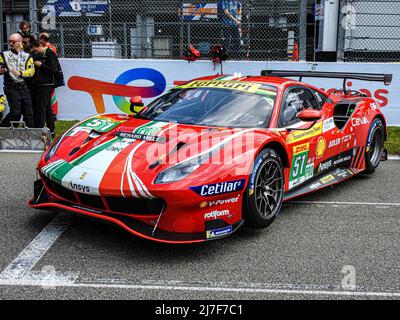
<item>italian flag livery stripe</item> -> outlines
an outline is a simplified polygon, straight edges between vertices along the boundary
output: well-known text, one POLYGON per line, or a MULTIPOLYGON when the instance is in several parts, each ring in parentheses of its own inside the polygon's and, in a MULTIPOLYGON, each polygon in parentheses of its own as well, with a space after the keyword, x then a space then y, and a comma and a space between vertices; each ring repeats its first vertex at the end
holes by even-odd
MULTIPOLYGON (((130 197, 128 196, 138 197, 153 198, 153 197, 145 185, 134 171, 132 167, 134 159, 134 155, 141 146, 147 142, 141 141, 138 145, 134 146, 129 152, 128 156, 120 161, 117 159, 110 168, 113 172, 114 171, 122 172, 121 178, 119 182, 119 186, 114 186, 118 191, 119 189, 123 197, 130 197)), ((144 127, 143 126, 135 130, 135 134, 136 133, 147 135, 161 136, 165 131, 169 130, 178 125, 174 124, 171 126, 167 123, 158 122, 158 123, 150 122, 148 126, 144 127)))
MULTIPOLYGON (((74 191, 92 195, 101 195, 102 188, 111 189, 112 187, 104 183, 104 177, 112 168, 119 164, 124 165, 124 169, 117 171, 112 170, 112 172, 121 172, 119 184, 120 196, 128 197, 130 196, 151 198, 153 197, 137 174, 133 171, 132 167, 136 151, 146 142, 137 140, 116 137, 102 143, 79 157, 69 162, 62 160, 55 161, 43 167, 42 172, 46 177, 68 189, 74 191)), ((135 129, 133 133, 139 133, 145 135, 159 135, 168 129, 170 123, 152 121, 141 126, 135 129)))
POLYGON ((134 133, 139 134, 151 136, 155 136, 160 135, 161 132, 163 128, 167 126, 170 123, 162 122, 150 121, 149 123, 139 127, 134 130, 134 133))
MULTIPOLYGON (((65 184, 65 177, 69 172, 75 168, 80 165, 84 166, 85 162, 92 158, 94 156, 100 153, 117 141, 121 138, 115 138, 111 140, 99 145, 83 155, 72 161, 68 162, 64 160, 60 160, 50 164, 42 168, 42 172, 45 176, 51 180, 68 188, 65 184)), ((101 168, 99 163, 97 167, 101 168)))

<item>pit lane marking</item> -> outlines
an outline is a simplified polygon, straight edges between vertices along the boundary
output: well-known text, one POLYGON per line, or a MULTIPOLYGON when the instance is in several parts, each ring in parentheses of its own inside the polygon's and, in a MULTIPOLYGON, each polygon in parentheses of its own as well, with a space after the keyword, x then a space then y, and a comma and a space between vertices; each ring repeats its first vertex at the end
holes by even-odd
POLYGON ((42 230, 20 254, 8 265, 0 275, 0 279, 6 280, 11 279, 20 279, 28 274, 68 227, 73 219, 71 215, 59 214, 42 230))
POLYGON ((82 283, 62 281, 62 279, 50 281, 46 279, 32 279, 28 277, 19 279, 0 279, 0 286, 40 286, 44 288, 49 287, 55 290, 57 287, 70 288, 81 288, 112 289, 135 290, 160 290, 194 292, 217 292, 240 293, 253 293, 301 295, 324 296, 364 297, 383 297, 400 298, 400 292, 394 291, 349 291, 337 289, 330 290, 326 289, 321 289, 317 286, 297 285, 285 285, 278 289, 275 285, 263 285, 250 283, 245 286, 241 285, 233 286, 224 286, 224 284, 219 284, 219 286, 203 285, 199 283, 185 283, 177 281, 161 281, 151 284, 151 281, 145 281, 134 283, 123 283, 126 281, 116 280, 110 280, 99 283, 82 282, 82 283))
POLYGON ((365 206, 386 207, 400 207, 400 203, 387 203, 383 202, 379 203, 357 202, 334 202, 314 201, 287 201, 289 202, 284 202, 284 205, 297 205, 301 204, 312 205, 330 205, 335 206, 339 205, 350 206, 365 206))

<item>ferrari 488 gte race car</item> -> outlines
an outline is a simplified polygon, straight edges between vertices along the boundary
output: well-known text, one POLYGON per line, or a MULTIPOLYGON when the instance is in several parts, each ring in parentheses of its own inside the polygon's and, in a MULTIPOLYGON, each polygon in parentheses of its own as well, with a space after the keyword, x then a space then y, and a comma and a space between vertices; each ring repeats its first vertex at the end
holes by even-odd
POLYGON ((102 114, 87 119, 71 128, 53 143, 43 155, 37 167, 38 179, 35 183, 34 198, 28 203, 32 208, 59 210, 115 224, 135 235, 155 241, 170 243, 192 243, 222 238, 238 230, 243 224, 253 228, 265 228, 277 217, 284 201, 336 184, 360 173, 372 174, 378 166, 383 155, 386 136, 386 124, 378 102, 359 91, 338 90, 329 94, 301 81, 303 77, 334 78, 374 81, 391 83, 391 75, 280 71, 263 71, 261 76, 236 77, 222 75, 201 78, 182 83, 144 107, 139 96, 133 98, 131 108, 133 114, 102 114), (299 81, 286 78, 300 77, 299 81))

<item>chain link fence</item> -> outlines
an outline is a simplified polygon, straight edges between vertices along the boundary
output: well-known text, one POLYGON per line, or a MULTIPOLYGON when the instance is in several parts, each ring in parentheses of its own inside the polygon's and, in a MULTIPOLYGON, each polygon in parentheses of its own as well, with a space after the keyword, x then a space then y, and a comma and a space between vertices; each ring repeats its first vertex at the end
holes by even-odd
MULTIPOLYGON (((306 52, 308 60, 312 61, 314 48, 310 24, 315 24, 314 0, 231 0, 233 7, 230 11, 241 24, 240 33, 237 27, 229 32, 224 27, 224 13, 219 8, 220 0, 135 0, 131 1, 119 0, 0 0, 4 12, 13 11, 29 10, 31 18, 34 35, 44 31, 50 33, 52 42, 58 47, 60 56, 68 58, 103 58, 134 59, 139 58, 182 59, 191 43, 201 52, 201 59, 210 59, 210 51, 213 45, 220 44, 227 48, 228 58, 234 60, 274 60, 283 61, 306 60, 306 52)), ((400 0, 334 0, 340 2, 338 37, 338 60, 348 62, 400 62, 400 0)), ((8 35, 18 30, 22 15, 11 18, 5 15, 0 41, 5 49, 8 35)))
POLYGON ((340 18, 341 26, 339 36, 339 52, 343 61, 350 62, 400 62, 400 0, 341 0, 341 7, 340 18))
POLYGON ((147 58, 180 59, 186 54, 190 43, 201 52, 201 59, 209 59, 212 46, 218 44, 225 45, 229 59, 258 60, 277 60, 286 61, 298 56, 305 59, 306 34, 305 25, 307 0, 246 0, 222 1, 230 3, 229 13, 240 23, 240 28, 235 24, 227 28, 225 13, 220 9, 221 1, 177 0, 137 0, 133 1, 119 0, 39 0, 37 4, 38 22, 34 29, 38 32, 45 31, 51 34, 51 40, 59 49, 61 56, 68 58, 120 58, 124 59, 147 58))

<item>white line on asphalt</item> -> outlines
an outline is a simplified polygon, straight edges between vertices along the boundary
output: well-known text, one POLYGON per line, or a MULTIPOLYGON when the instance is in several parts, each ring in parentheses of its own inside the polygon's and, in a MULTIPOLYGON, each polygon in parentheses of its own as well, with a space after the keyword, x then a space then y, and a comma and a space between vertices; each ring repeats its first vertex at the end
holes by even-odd
POLYGON ((290 201, 283 203, 289 205, 295 204, 294 205, 302 204, 317 205, 348 205, 365 206, 392 207, 400 207, 400 203, 387 203, 383 202, 379 203, 357 202, 334 202, 314 201, 290 201))
POLYGON ((399 161, 400 160, 400 156, 390 156, 389 155, 388 160, 395 161, 399 161))
POLYGON ((111 289, 145 290, 159 290, 195 292, 197 291, 241 293, 255 293, 278 294, 309 295, 322 296, 375 297, 389 297, 400 298, 400 292, 388 291, 355 291, 300 289, 283 289, 270 287, 266 286, 262 287, 251 287, 251 284, 245 287, 229 287, 203 286, 180 283, 179 285, 171 285, 169 281, 164 284, 150 285, 152 284, 129 284, 107 283, 78 283, 58 281, 51 281, 47 283, 43 280, 17 279, 0 279, 0 286, 26 286, 57 287, 84 288, 111 289))
POLYGON ((6 153, 11 154, 15 153, 19 154, 23 153, 30 154, 42 154, 45 152, 42 150, 0 150, 0 153, 6 153))
POLYGON ((35 238, 6 268, 0 275, 0 279, 20 279, 30 271, 57 240, 70 224, 72 220, 71 216, 63 214, 59 214, 56 218, 39 233, 35 238))

